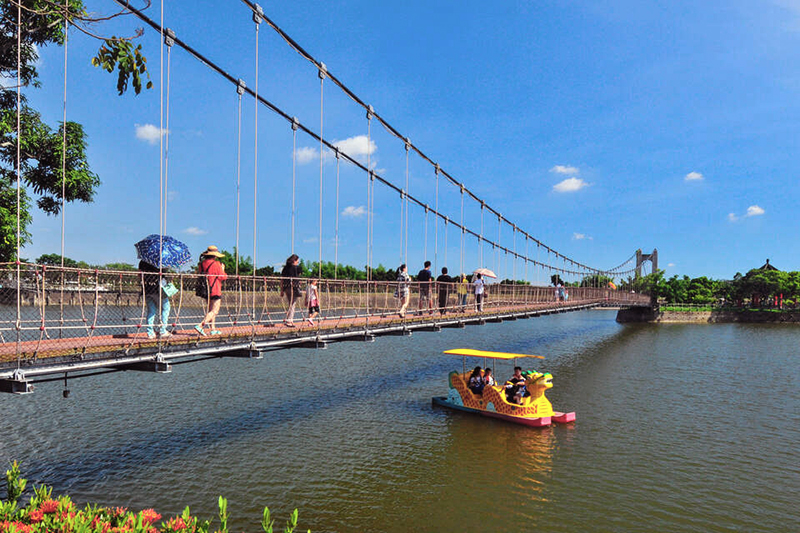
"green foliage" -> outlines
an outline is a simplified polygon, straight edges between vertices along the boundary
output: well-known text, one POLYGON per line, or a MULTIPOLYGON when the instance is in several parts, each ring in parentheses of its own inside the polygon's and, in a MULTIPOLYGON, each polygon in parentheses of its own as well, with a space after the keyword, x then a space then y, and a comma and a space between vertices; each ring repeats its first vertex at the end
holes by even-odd
MULTIPOLYGON (((232 253, 225 250, 221 250, 219 251, 225 255, 218 259, 225 265, 225 272, 229 275, 234 275, 237 273, 236 266, 236 247, 234 247, 232 253)), ((239 264, 238 275, 244 276, 253 274, 253 268, 252 257, 239 255, 239 264)))
POLYGON ((220 525, 220 529, 221 533, 228 533, 228 520, 227 503, 227 499, 221 496, 219 496, 218 500, 220 525))
POLYGON ((554 286, 560 285, 558 284, 564 285, 564 283, 559 274, 554 274, 550 276, 551 282, 551 284, 554 286))
POLYGON ((20 477, 20 470, 17 461, 12 461, 10 469, 6 471, 7 493, 7 502, 16 503, 24 491, 27 484, 27 480, 20 477))
MULTIPOLYGON (((15 461, 6 473, 8 499, 0 502, 0 531, 17 532, 46 532, 97 533, 103 531, 124 531, 130 533, 210 533, 212 521, 199 519, 191 514, 188 506, 177 516, 158 523, 163 517, 152 508, 133 513, 126 508, 112 508, 89 504, 80 510, 68 496, 52 497, 52 488, 44 486, 35 487, 27 507, 18 507, 18 501, 25 491, 27 481, 20 477, 19 465, 15 461)), ((218 500, 220 525, 215 533, 228 533, 229 516, 226 499, 220 496, 218 500)), ((297 527, 299 515, 296 508, 290 516, 284 529, 284 533, 293 533, 297 527)), ((270 519, 269 509, 265 507, 261 524, 265 533, 271 533, 275 521, 270 519)))
POLYGON ((136 95, 142 91, 142 76, 146 76, 147 80, 145 86, 149 90, 153 85, 149 78, 146 59, 142 54, 142 45, 135 46, 130 40, 113 36, 104 41, 97 54, 91 61, 93 66, 101 68, 111 73, 117 68, 117 89, 120 96, 126 92, 130 79, 136 95))
MULTIPOLYGON (((27 97, 22 94, 19 113, 20 135, 17 139, 17 104, 16 81, 0 86, 0 261, 10 261, 16 257, 17 239, 17 218, 19 214, 19 247, 31 241, 31 236, 28 230, 31 220, 31 194, 35 195, 37 206, 47 214, 55 215, 60 212, 62 200, 91 202, 100 180, 89 168, 86 156, 86 136, 81 125, 73 122, 62 123, 55 129, 44 123, 39 112, 29 106, 27 97), (20 206, 17 210, 17 154, 18 144, 20 155, 20 206), (64 160, 65 172, 62 172, 62 156, 64 160), (66 134, 66 153, 63 143, 66 134)), ((45 0, 23 0, 20 55, 21 61, 19 72, 23 87, 40 87, 36 64, 39 58, 38 50, 50 44, 62 44, 64 40, 63 25, 64 9, 63 4, 45 0)), ((0 77, 7 80, 17 80, 17 8, 15 2, 0 2, 0 77)), ((86 18, 82 2, 70 0, 67 6, 67 16, 71 19, 86 18)))
POLYGON ((608 284, 614 280, 610 277, 605 275, 597 274, 593 274, 584 277, 579 283, 579 287, 591 287, 604 288, 608 287, 608 284))

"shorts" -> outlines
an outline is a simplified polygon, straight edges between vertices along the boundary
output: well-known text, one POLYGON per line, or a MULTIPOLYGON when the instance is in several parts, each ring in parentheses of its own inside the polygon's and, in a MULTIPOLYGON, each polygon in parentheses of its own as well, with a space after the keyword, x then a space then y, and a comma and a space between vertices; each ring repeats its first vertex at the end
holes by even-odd
POLYGON ((309 314, 314 313, 318 313, 320 312, 320 308, 317 304, 316 306, 309 306, 308 309, 309 314))
POLYGON ((209 299, 210 301, 221 300, 221 295, 211 295, 209 299))
POLYGON ((420 298, 423 299, 430 299, 431 295, 430 289, 426 287, 420 287, 419 294, 420 298))

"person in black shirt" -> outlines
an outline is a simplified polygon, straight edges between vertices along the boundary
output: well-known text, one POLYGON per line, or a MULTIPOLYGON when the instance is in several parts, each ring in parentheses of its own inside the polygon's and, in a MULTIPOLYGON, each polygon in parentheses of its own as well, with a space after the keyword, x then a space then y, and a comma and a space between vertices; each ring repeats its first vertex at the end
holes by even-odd
POLYGON ((451 289, 450 285, 454 280, 449 276, 447 267, 443 267, 441 271, 442 274, 436 278, 438 294, 438 305, 440 314, 445 314, 450 290, 451 289))
POLYGON ((301 296, 300 283, 299 279, 302 275, 302 268, 299 266, 300 260, 298 255, 293 254, 287 258, 281 273, 282 278, 281 287, 281 293, 287 300, 288 309, 283 323, 288 327, 295 327, 293 323, 297 299, 301 296))
POLYGON ((425 261, 423 269, 418 272, 417 279, 419 283, 419 314, 423 314, 423 308, 427 309, 433 315, 432 300, 432 293, 431 288, 433 277, 430 270, 431 262, 429 261, 425 261))

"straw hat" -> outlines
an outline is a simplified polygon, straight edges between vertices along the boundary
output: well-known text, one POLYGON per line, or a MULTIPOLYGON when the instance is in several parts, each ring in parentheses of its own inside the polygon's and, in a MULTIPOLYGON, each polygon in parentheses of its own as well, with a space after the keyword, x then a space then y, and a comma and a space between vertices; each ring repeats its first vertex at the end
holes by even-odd
POLYGON ((211 256, 221 258, 219 257, 224 257, 224 254, 219 252, 217 246, 210 245, 201 255, 202 256, 211 256))

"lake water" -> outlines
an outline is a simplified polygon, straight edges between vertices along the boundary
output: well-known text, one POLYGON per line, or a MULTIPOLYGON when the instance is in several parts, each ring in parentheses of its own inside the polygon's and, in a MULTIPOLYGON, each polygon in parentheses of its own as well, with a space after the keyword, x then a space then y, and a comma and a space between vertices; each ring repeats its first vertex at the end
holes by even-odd
MULTIPOLYGON (((617 325, 614 311, 586 311, 456 330, 382 338, 371 344, 342 343, 321 351, 297 349, 265 353, 263 360, 213 360, 175 367, 169 375, 127 372, 70 381, 71 397, 63 400, 59 383, 40 384, 32 396, 1 395, 2 423, 0 461, 19 460, 30 481, 48 483, 79 501, 139 508, 154 507, 166 517, 188 505, 201 517, 215 516, 217 495, 228 497, 232 531, 257 531, 262 508, 268 505, 280 523, 298 506, 302 531, 529 531, 539 527, 551 531, 799 531, 800 522, 800 327, 796 325, 617 325), (461 369, 461 358, 440 355, 455 346, 546 355, 545 361, 529 360, 523 366, 552 372, 555 386, 547 393, 556 410, 577 412, 577 423, 542 429, 529 428, 431 406, 431 396, 446 394, 448 371, 461 369)), ((511 374, 510 363, 495 368, 500 379, 511 374)))

